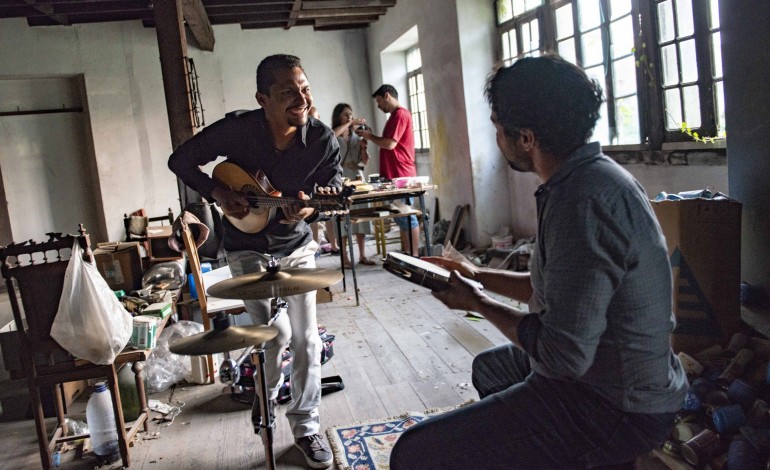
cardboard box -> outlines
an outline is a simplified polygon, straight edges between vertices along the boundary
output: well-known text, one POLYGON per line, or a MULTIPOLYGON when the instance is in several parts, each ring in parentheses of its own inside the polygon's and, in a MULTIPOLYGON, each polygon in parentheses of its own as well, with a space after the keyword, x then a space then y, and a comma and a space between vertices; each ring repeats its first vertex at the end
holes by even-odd
POLYGON ((123 290, 128 293, 141 288, 141 284, 143 272, 139 243, 134 242, 130 243, 119 243, 99 244, 97 249, 93 252, 98 269, 112 290, 123 290))
POLYGON ((316 301, 317 304, 324 303, 328 303, 333 301, 333 297, 332 293, 328 287, 327 288, 319 289, 317 290, 316 301))
POLYGON ((741 235, 741 204, 730 200, 687 199, 676 201, 652 202, 653 208, 666 238, 674 280, 673 293, 673 304, 677 325, 671 337, 673 351, 695 354, 714 344, 726 344, 741 327, 740 308, 740 257, 741 235))

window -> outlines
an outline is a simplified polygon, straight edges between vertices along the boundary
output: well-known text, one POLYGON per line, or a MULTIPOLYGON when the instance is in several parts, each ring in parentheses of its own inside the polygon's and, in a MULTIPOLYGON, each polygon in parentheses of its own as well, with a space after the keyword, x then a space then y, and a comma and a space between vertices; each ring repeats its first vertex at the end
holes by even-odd
POLYGON ((407 72, 407 84, 410 108, 412 116, 415 147, 416 152, 427 152, 430 148, 430 143, 428 130, 427 111, 425 96, 425 90, 421 65, 420 49, 416 47, 408 50, 406 54, 407 72))
POLYGON ((499 59, 507 65, 521 57, 535 56, 545 51, 555 51, 567 60, 583 67, 587 74, 601 83, 606 99, 593 137, 605 145, 648 144, 650 148, 659 149, 663 142, 692 140, 681 131, 683 124, 702 135, 724 135, 725 127, 721 48, 717 0, 496 0, 496 9, 500 44, 499 59))

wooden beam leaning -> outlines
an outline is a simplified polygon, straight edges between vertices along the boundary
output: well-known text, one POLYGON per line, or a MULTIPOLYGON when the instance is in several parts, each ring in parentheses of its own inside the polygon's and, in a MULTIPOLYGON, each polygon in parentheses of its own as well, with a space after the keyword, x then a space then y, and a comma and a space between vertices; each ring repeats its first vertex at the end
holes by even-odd
MULTIPOLYGON (((189 84, 187 78, 187 44, 185 35, 181 0, 154 0, 154 6, 155 24, 158 44, 167 112, 173 149, 177 149, 180 145, 194 135, 194 120, 190 98, 189 84)), ((181 207, 185 207, 188 203, 201 201, 200 196, 177 179, 181 207)))
POLYGON ((289 29, 295 25, 302 6, 302 0, 294 0, 294 4, 292 5, 292 9, 290 13, 289 19, 284 29, 289 29))
POLYGON ((213 51, 215 39, 211 23, 205 10, 201 0, 182 0, 183 12, 183 16, 187 24, 201 49, 209 52, 213 51))

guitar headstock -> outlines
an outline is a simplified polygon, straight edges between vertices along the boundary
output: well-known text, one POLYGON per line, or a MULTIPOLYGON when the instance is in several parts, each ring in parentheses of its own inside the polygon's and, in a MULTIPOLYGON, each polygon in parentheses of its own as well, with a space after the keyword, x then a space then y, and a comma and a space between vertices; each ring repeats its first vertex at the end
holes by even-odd
POLYGON ((348 208, 351 203, 350 197, 355 190, 355 186, 343 186, 342 188, 332 187, 320 187, 319 185, 316 189, 313 199, 307 202, 312 202, 312 206, 321 211, 334 211, 334 213, 344 213, 348 211, 348 208))

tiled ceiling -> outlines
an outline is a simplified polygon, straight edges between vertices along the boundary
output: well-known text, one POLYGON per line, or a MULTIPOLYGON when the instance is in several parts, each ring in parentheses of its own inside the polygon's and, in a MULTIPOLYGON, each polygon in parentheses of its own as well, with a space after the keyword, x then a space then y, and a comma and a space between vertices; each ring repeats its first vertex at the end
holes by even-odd
MULTIPOLYGON (((300 26, 311 26, 316 30, 331 30, 365 28, 387 12, 388 8, 397 4, 395 0, 180 0, 182 4, 199 4, 203 7, 211 25, 228 24, 240 24, 242 29, 289 28, 300 26)), ((153 0, 1 0, 0 5, 0 18, 26 18, 28 25, 35 27, 86 23, 141 20, 146 27, 154 27, 153 0)))

